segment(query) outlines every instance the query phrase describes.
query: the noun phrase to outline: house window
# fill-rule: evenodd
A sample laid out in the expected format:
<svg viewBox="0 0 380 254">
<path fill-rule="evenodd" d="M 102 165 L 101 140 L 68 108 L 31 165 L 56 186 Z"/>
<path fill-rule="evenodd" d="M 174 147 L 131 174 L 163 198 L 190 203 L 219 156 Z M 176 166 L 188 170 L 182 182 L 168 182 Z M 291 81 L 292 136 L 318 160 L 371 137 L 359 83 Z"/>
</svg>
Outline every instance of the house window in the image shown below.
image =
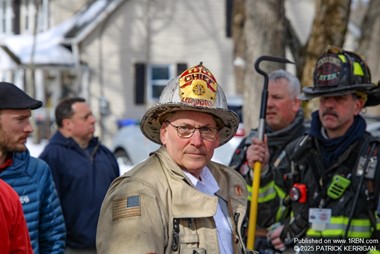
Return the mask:
<svg viewBox="0 0 380 254">
<path fill-rule="evenodd" d="M 170 80 L 171 79 L 175 76 L 175 65 L 151 65 L 148 69 L 148 97 L 150 102 L 154 102 L 158 101 L 159 97 L 160 97 L 161 93 Z"/>
<path fill-rule="evenodd" d="M 0 9 L 1 7 L 0 14 L 0 23 L 1 21 L 0 27 L 1 31 L 0 32 L 2 34 L 12 34 L 13 17 L 12 6 L 12 1 L 14 0 L 0 0 Z"/>
<path fill-rule="evenodd" d="M 38 1 L 34 0 L 16 0 L 21 3 L 14 7 L 19 9 L 19 14 L 18 14 L 20 21 L 20 33 L 27 33 L 31 34 L 41 32 L 47 30 L 49 27 L 48 21 L 49 19 L 49 0 L 42 0 Z"/>
<path fill-rule="evenodd" d="M 146 103 L 152 104 L 158 101 L 162 91 L 167 84 L 175 75 L 179 75 L 188 68 L 186 63 L 180 63 L 169 65 L 152 65 L 148 68 L 145 63 L 135 63 L 134 69 L 135 89 L 134 87 L 135 95 L 134 100 L 136 105 L 143 105 Z"/>
<path fill-rule="evenodd" d="M 21 17 L 22 31 L 24 32 L 28 32 L 32 33 L 33 32 L 32 30 L 34 21 L 34 17 L 33 13 L 34 9 L 33 2 L 29 0 L 22 0 Z"/>
</svg>

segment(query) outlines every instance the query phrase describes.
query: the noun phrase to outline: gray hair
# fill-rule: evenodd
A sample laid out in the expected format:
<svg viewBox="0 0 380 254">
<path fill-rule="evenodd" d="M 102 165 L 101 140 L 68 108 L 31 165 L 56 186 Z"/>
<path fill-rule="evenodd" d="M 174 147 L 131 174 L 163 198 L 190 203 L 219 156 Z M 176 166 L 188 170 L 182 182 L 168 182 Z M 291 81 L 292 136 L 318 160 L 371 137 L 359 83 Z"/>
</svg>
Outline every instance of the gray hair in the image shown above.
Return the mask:
<svg viewBox="0 0 380 254">
<path fill-rule="evenodd" d="M 295 76 L 288 72 L 282 69 L 278 69 L 278 70 L 273 71 L 268 75 L 268 79 L 274 81 L 281 79 L 285 79 L 288 83 L 288 89 L 290 94 L 293 98 L 297 98 L 299 94 L 301 89 L 301 85 L 299 79 Z"/>
</svg>

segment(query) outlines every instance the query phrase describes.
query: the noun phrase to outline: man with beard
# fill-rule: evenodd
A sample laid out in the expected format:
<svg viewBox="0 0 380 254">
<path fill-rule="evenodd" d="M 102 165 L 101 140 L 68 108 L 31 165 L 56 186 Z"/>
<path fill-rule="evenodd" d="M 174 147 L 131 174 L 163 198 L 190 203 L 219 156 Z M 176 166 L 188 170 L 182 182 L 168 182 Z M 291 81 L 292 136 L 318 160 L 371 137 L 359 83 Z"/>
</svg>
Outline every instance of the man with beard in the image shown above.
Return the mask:
<svg viewBox="0 0 380 254">
<path fill-rule="evenodd" d="M 379 165 L 380 147 L 379 140 L 366 131 L 366 123 L 360 113 L 364 107 L 380 104 L 379 87 L 371 82 L 370 70 L 363 60 L 356 54 L 339 48 L 331 47 L 317 60 L 314 72 L 314 87 L 304 87 L 301 99 L 308 100 L 319 97 L 319 109 L 312 114 L 311 126 L 307 133 L 288 145 L 270 170 L 261 176 L 261 190 L 274 193 L 274 186 L 267 185 L 274 179 L 278 179 L 281 190 L 288 198 L 277 195 L 272 199 L 260 204 L 268 209 L 262 209 L 259 213 L 265 211 L 267 217 L 275 216 L 276 208 L 285 200 L 291 210 L 290 219 L 281 226 L 268 233 L 268 237 L 276 249 L 282 250 L 287 246 L 297 245 L 292 249 L 308 253 L 346 253 L 355 249 L 355 253 L 366 253 L 375 248 L 379 249 L 379 240 L 380 219 L 376 214 L 380 185 L 380 172 Z M 269 152 L 265 140 L 257 150 L 248 149 L 247 158 L 249 162 L 258 161 L 265 163 L 268 159 Z"/>
<path fill-rule="evenodd" d="M 305 133 L 304 120 L 304 114 L 302 109 L 298 97 L 301 87 L 300 82 L 297 77 L 282 69 L 279 69 L 272 72 L 268 75 L 268 96 L 265 123 L 265 133 L 268 139 L 269 152 L 270 156 L 268 164 L 263 165 L 263 171 L 271 167 L 287 144 L 294 140 Z M 253 173 L 251 167 L 254 164 L 248 164 L 246 156 L 246 150 L 250 145 L 252 150 L 258 149 L 256 142 L 258 143 L 257 130 L 252 130 L 250 134 L 244 138 L 235 151 L 230 163 L 230 166 L 234 168 L 241 173 L 247 182 L 249 194 L 248 200 L 251 201 L 252 181 Z M 271 253 L 270 246 L 266 239 L 266 230 L 257 228 L 256 233 L 256 244 L 255 249 L 264 253 L 266 252 Z M 271 218 L 265 216 L 257 218 L 261 225 L 275 225 L 283 222 L 287 214 L 281 209 L 278 214 L 282 215 Z M 262 196 L 261 200 L 267 200 L 275 196 L 268 193 L 268 197 Z M 273 185 L 277 184 L 274 180 Z"/>
<path fill-rule="evenodd" d="M 28 228 L 33 250 L 35 254 L 39 254 L 63 253 L 65 246 L 65 242 L 66 234 L 63 215 L 51 173 L 47 164 L 39 159 L 31 157 L 25 145 L 28 137 L 34 130 L 29 120 L 31 116 L 31 110 L 36 109 L 42 106 L 42 102 L 34 99 L 29 96 L 15 85 L 7 82 L 0 82 L 0 178 L 9 184 L 19 194 Z"/>
</svg>

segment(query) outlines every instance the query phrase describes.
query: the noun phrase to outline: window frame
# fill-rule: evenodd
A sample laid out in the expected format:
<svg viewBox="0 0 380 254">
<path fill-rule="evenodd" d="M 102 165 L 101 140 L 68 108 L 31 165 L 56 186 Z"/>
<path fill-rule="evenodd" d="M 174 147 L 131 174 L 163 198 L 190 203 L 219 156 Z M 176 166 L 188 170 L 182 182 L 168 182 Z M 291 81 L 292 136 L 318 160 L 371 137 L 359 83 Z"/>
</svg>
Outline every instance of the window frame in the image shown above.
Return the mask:
<svg viewBox="0 0 380 254">
<path fill-rule="evenodd" d="M 147 69 L 148 73 L 147 72 L 148 80 L 147 78 L 148 83 L 147 90 L 147 95 L 148 103 L 152 104 L 153 103 L 158 102 L 161 92 L 168 83 L 176 74 L 176 65 L 174 64 L 150 64 Z M 168 73 L 168 78 L 166 79 L 154 79 L 153 75 L 155 67 L 156 68 L 166 68 Z M 160 88 L 159 90 L 160 92 L 155 95 L 153 94 L 155 90 L 154 86 L 158 86 Z"/>
<path fill-rule="evenodd" d="M 1 9 L 0 16 L 0 34 L 13 34 L 13 22 L 14 18 L 13 11 L 13 0 L 0 0 Z"/>
</svg>

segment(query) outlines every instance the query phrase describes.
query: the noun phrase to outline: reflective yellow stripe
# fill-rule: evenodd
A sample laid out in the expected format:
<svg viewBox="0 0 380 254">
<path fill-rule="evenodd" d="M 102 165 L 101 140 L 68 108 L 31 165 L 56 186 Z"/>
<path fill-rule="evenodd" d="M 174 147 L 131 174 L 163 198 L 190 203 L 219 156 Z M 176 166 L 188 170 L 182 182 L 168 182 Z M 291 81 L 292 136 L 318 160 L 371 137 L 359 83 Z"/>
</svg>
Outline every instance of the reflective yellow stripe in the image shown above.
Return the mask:
<svg viewBox="0 0 380 254">
<path fill-rule="evenodd" d="M 284 199 L 286 195 L 286 194 L 279 186 L 275 185 L 274 187 L 277 193 L 280 198 L 280 199 Z"/>
<path fill-rule="evenodd" d="M 252 186 L 248 185 L 247 184 L 248 195 L 248 199 L 247 197 L 248 201 L 250 201 L 252 200 Z"/>
<path fill-rule="evenodd" d="M 276 196 L 275 184 L 274 181 L 271 181 L 265 186 L 259 189 L 258 202 L 258 203 L 262 203 L 267 202 L 274 199 Z"/>
<path fill-rule="evenodd" d="M 272 181 L 265 186 L 260 188 L 259 191 L 259 198 L 258 202 L 260 203 L 267 202 L 275 198 L 277 193 L 277 197 L 278 195 L 280 199 L 284 199 L 286 195 L 286 194 L 281 188 L 276 185 L 274 181 Z"/>
<path fill-rule="evenodd" d="M 274 181 L 272 181 L 265 186 L 259 189 L 259 196 L 258 203 L 262 203 L 267 202 L 276 198 L 278 195 L 280 199 L 284 199 L 284 198 L 286 194 L 281 188 L 276 185 Z M 284 206 L 280 206 L 277 211 L 276 216 L 276 221 L 279 221 L 285 209 L 285 207 Z M 251 196 L 251 194 L 248 198 L 249 198 L 250 201 Z"/>
<path fill-rule="evenodd" d="M 375 212 L 375 215 L 377 219 L 377 225 L 376 223 L 377 230 L 380 230 L 380 218 L 376 213 L 378 212 Z M 380 250 L 375 250 L 377 251 L 369 251 L 368 254 L 380 254 Z"/>
<path fill-rule="evenodd" d="M 285 198 L 286 194 L 279 186 L 275 185 L 274 187 L 276 191 L 277 194 L 281 200 L 281 201 L 281 205 L 277 211 L 276 216 L 276 222 L 280 221 L 280 220 L 282 216 L 285 211 L 285 206 L 282 205 L 283 201 L 282 203 L 282 200 Z"/>
<path fill-rule="evenodd" d="M 269 184 L 261 188 L 259 188 L 259 197 L 258 202 L 260 203 L 267 202 L 275 198 L 276 196 L 274 181 L 271 181 Z M 247 184 L 248 196 L 248 200 L 251 201 L 252 197 L 252 186 L 248 185 Z"/>
<path fill-rule="evenodd" d="M 344 237 L 346 226 L 348 223 L 348 218 L 343 216 L 337 217 L 332 217 L 330 221 L 326 226 L 325 230 L 321 231 L 310 229 L 307 232 L 307 236 L 316 237 Z M 370 238 L 372 233 L 371 225 L 369 219 L 352 219 L 351 222 L 350 229 L 348 232 L 348 237 L 353 238 Z"/>
<path fill-rule="evenodd" d="M 285 211 L 285 206 L 281 205 L 277 211 L 276 216 L 276 222 L 280 221 L 280 220 L 282 216 Z"/>
</svg>

